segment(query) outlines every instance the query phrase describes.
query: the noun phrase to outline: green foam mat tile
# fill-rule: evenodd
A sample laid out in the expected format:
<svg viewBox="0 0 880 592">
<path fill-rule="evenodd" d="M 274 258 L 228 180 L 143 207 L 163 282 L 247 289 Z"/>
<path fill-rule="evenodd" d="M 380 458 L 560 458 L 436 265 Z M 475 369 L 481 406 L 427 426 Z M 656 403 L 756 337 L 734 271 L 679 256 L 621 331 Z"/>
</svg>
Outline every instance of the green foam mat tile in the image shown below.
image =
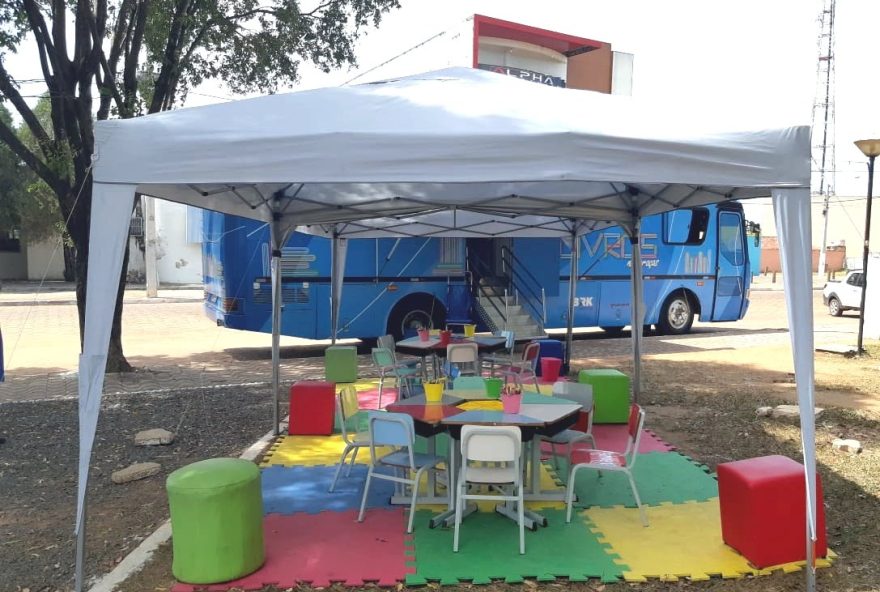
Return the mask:
<svg viewBox="0 0 880 592">
<path fill-rule="evenodd" d="M 455 585 L 465 581 L 477 584 L 500 580 L 510 583 L 520 583 L 527 577 L 547 582 L 563 576 L 575 582 L 597 577 L 605 582 L 616 582 L 629 567 L 615 563 L 620 560 L 586 527 L 580 517 L 574 517 L 572 523 L 566 524 L 564 510 L 541 510 L 549 525 L 534 532 L 526 530 L 526 554 L 519 555 L 518 531 L 516 523 L 498 514 L 477 512 L 466 517 L 461 524 L 459 553 L 452 552 L 453 528 L 429 528 L 428 523 L 433 513 L 423 510 L 417 512 L 413 534 L 414 556 L 411 566 L 416 572 L 407 576 L 406 583 L 412 585 L 435 581 L 445 585 Z"/>
<path fill-rule="evenodd" d="M 449 436 L 445 433 L 440 433 L 433 437 L 435 444 L 435 450 L 434 454 L 445 457 L 447 457 L 449 448 Z M 417 435 L 414 450 L 419 453 L 428 453 L 428 439 Z"/>
<path fill-rule="evenodd" d="M 643 505 L 677 504 L 694 501 L 705 501 L 718 495 L 718 482 L 707 472 L 704 466 L 698 465 L 688 458 L 675 452 L 649 452 L 638 456 L 633 473 Z M 625 474 L 621 472 L 603 471 L 600 477 L 597 471 L 589 469 L 578 470 L 575 492 L 577 499 L 575 506 L 580 508 L 625 506 L 635 508 L 635 501 Z M 567 483 L 568 464 L 565 459 L 559 458 L 559 470 L 555 473 L 561 483 Z"/>
</svg>

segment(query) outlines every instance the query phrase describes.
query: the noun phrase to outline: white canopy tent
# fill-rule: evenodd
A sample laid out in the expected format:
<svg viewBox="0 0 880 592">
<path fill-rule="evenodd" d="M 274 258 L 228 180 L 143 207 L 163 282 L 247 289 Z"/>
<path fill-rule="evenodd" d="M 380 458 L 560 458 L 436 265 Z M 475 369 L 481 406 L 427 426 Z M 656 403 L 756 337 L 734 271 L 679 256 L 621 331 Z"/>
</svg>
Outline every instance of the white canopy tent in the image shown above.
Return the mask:
<svg viewBox="0 0 880 592">
<path fill-rule="evenodd" d="M 551 88 L 479 70 L 451 69 L 386 82 L 278 95 L 97 124 L 85 335 L 79 375 L 80 417 L 80 455 L 77 527 L 81 552 L 87 475 L 99 410 L 115 294 L 134 196 L 137 192 L 267 222 L 272 230 L 274 307 L 280 311 L 280 247 L 294 227 L 336 238 L 391 236 L 576 236 L 607 224 L 620 224 L 633 240 L 633 270 L 640 270 L 638 240 L 641 217 L 678 208 L 760 196 L 773 196 L 781 248 L 800 406 L 811 538 L 815 539 L 815 462 L 814 447 L 810 211 L 809 205 L 810 137 L 806 126 L 719 129 L 717 119 L 702 123 L 685 110 L 680 116 L 624 98 Z M 273 383 L 278 387 L 278 314 L 273 321 Z M 633 326 L 640 327 L 643 311 L 633 306 Z M 641 330 L 633 333 L 634 355 L 638 359 Z M 640 281 L 633 281 L 634 302 L 641 303 Z M 333 283 L 337 304 L 341 281 L 338 272 Z M 334 270 L 345 256 L 334 248 Z"/>
</svg>

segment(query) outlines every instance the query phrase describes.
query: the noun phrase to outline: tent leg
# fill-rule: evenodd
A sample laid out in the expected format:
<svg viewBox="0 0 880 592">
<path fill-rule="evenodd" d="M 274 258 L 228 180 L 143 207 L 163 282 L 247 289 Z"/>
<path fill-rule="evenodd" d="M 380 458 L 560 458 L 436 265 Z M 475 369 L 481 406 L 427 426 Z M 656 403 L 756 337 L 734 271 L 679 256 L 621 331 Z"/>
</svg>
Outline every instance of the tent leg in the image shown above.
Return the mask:
<svg viewBox="0 0 880 592">
<path fill-rule="evenodd" d="M 86 541 L 85 536 L 87 517 L 87 510 L 86 506 L 87 494 L 83 501 L 83 506 L 81 519 L 77 533 L 76 540 L 75 573 L 75 592 L 82 592 L 84 588 L 84 573 L 85 545 Z"/>
<path fill-rule="evenodd" d="M 816 586 L 815 549 L 815 546 L 813 538 L 814 534 L 811 528 L 810 521 L 806 520 L 806 563 L 805 567 L 806 587 L 806 592 L 815 592 Z"/>
<path fill-rule="evenodd" d="M 339 253 L 339 240 L 335 233 L 331 241 L 331 279 L 330 283 L 331 327 L 331 344 L 335 344 L 337 340 L 338 312 L 338 308 L 337 303 L 339 296 L 337 292 L 337 280 L 336 276 Z"/>
<path fill-rule="evenodd" d="M 575 229 L 573 229 L 571 239 L 571 253 L 570 268 L 568 309 L 566 339 L 566 345 L 564 355 L 564 367 L 571 371 L 570 366 L 573 343 L 573 326 L 574 306 L 577 290 L 577 284 L 579 273 L 579 250 L 578 246 L 579 240 Z"/>
<path fill-rule="evenodd" d="M 272 247 L 271 274 L 272 288 L 272 388 L 274 404 L 273 408 L 274 434 L 278 435 L 280 431 L 280 415 L 279 410 L 280 388 L 280 340 L 281 308 L 281 279 L 280 266 L 281 254 L 279 238 L 273 224 L 270 228 L 270 240 Z"/>
<path fill-rule="evenodd" d="M 640 223 L 638 219 L 634 220 L 633 232 L 630 239 L 632 248 L 631 289 L 632 287 L 631 314 L 633 361 L 634 367 L 632 384 L 633 402 L 638 403 L 641 389 L 641 347 L 643 326 L 642 271 L 639 229 Z"/>
</svg>

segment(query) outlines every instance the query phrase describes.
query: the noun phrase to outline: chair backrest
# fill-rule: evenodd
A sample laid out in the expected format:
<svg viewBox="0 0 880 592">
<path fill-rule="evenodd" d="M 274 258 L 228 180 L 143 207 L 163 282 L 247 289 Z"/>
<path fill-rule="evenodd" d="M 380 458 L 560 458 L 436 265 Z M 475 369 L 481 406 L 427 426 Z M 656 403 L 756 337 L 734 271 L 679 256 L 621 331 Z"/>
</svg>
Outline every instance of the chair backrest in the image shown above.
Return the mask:
<svg viewBox="0 0 880 592">
<path fill-rule="evenodd" d="M 588 384 L 564 381 L 558 381 L 553 384 L 552 391 L 553 395 L 573 401 L 581 405 L 585 411 L 589 412 L 593 409 L 594 403 L 592 385 Z"/>
<path fill-rule="evenodd" d="M 396 448 L 404 448 L 408 449 L 410 460 L 410 466 L 414 468 L 413 449 L 415 434 L 413 418 L 408 414 L 377 411 L 372 411 L 368 414 L 371 459 L 375 465 L 377 457 L 375 448 L 379 446 L 388 446 Z"/>
<path fill-rule="evenodd" d="M 638 404 L 632 404 L 630 410 L 627 427 L 628 437 L 628 441 L 624 453 L 628 458 L 628 463 L 627 465 L 630 469 L 634 465 L 637 457 L 645 418 L 645 412 Z"/>
<path fill-rule="evenodd" d="M 451 344 L 447 346 L 447 360 L 451 363 L 475 363 L 479 360 L 478 351 L 478 345 L 475 343 L 463 343 L 459 344 Z"/>
<path fill-rule="evenodd" d="M 387 334 L 377 338 L 377 347 L 384 348 L 392 352 L 392 355 L 395 351 L 396 343 L 392 334 Z"/>
<path fill-rule="evenodd" d="M 375 364 L 380 367 L 385 367 L 394 366 L 395 362 L 394 356 L 392 352 L 393 351 L 383 347 L 372 348 L 372 359 Z"/>
<path fill-rule="evenodd" d="M 336 409 L 337 420 L 339 424 L 343 439 L 346 443 L 350 443 L 347 424 L 348 420 L 359 412 L 359 402 L 356 389 L 353 385 L 346 385 L 340 389 L 337 394 Z"/>
<path fill-rule="evenodd" d="M 523 367 L 530 366 L 532 370 L 536 370 L 540 349 L 540 344 L 533 341 L 526 345 L 526 346 L 523 350 L 522 357 Z"/>
<path fill-rule="evenodd" d="M 470 461 L 481 462 L 512 462 L 518 468 L 522 444 L 520 428 L 515 426 L 486 426 L 464 425 L 461 431 L 461 448 L 463 463 Z"/>
<path fill-rule="evenodd" d="M 486 385 L 485 381 L 482 377 L 474 376 L 459 376 L 453 380 L 453 390 L 482 391 L 485 395 L 486 389 Z"/>
</svg>

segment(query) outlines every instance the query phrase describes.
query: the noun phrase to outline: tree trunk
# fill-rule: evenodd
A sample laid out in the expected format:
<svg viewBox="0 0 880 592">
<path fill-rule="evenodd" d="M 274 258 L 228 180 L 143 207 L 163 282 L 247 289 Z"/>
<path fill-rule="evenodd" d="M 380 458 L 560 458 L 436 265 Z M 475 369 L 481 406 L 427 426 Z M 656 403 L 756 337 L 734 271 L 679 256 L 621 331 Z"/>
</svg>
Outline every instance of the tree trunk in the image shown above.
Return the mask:
<svg viewBox="0 0 880 592">
<path fill-rule="evenodd" d="M 65 238 L 65 243 L 62 245 L 63 249 L 63 256 L 64 264 L 63 279 L 67 282 L 73 282 L 76 278 L 76 251 L 74 247 L 68 244 Z"/>
<path fill-rule="evenodd" d="M 91 182 L 83 189 L 79 199 L 81 204 L 75 210 L 68 223 L 68 231 L 76 252 L 76 260 L 75 264 L 77 305 L 79 320 L 81 351 L 84 337 L 88 263 L 91 202 Z M 106 367 L 106 372 L 129 372 L 133 369 L 124 356 L 121 339 L 122 304 L 129 257 L 128 241 L 126 241 L 125 251 L 119 280 L 111 330 Z M 87 203 L 89 207 L 81 207 Z"/>
</svg>

